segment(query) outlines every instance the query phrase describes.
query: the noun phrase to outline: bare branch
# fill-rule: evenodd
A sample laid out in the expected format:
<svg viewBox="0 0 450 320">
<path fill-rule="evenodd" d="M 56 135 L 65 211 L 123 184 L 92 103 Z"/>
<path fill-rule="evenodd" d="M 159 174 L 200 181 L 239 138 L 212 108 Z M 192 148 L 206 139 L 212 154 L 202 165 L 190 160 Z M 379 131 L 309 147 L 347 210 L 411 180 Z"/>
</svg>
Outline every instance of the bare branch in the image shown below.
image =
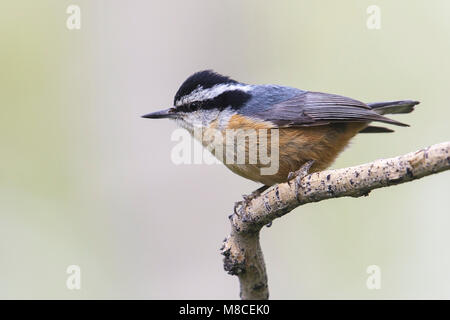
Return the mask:
<svg viewBox="0 0 450 320">
<path fill-rule="evenodd" d="M 267 299 L 269 295 L 265 265 L 259 241 L 259 232 L 263 226 L 284 215 L 300 205 L 335 198 L 349 196 L 354 197 L 367 196 L 371 190 L 407 182 L 450 169 L 450 142 L 444 142 L 433 146 L 400 156 L 388 159 L 382 159 L 369 163 L 347 168 L 318 172 L 294 178 L 288 182 L 272 186 L 258 197 L 252 200 L 248 206 L 241 208 L 239 215 L 232 215 L 230 219 L 232 228 L 231 233 L 225 240 L 221 250 L 224 257 L 224 268 L 228 273 L 239 277 L 241 290 L 240 295 L 242 299 Z"/>
</svg>

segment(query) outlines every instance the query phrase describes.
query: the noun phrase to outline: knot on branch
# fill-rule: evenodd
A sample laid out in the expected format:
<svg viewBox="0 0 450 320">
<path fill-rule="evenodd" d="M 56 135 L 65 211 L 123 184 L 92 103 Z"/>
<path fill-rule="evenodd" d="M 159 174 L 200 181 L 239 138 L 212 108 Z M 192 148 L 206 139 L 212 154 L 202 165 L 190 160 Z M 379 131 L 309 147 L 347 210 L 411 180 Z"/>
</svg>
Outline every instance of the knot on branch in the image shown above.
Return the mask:
<svg viewBox="0 0 450 320">
<path fill-rule="evenodd" d="M 228 274 L 233 275 L 237 275 L 245 271 L 245 265 L 246 265 L 245 261 L 244 248 L 240 248 L 236 241 L 235 237 L 228 236 L 224 241 L 221 249 L 221 253 L 224 257 L 223 261 L 224 263 L 224 269 Z"/>
</svg>

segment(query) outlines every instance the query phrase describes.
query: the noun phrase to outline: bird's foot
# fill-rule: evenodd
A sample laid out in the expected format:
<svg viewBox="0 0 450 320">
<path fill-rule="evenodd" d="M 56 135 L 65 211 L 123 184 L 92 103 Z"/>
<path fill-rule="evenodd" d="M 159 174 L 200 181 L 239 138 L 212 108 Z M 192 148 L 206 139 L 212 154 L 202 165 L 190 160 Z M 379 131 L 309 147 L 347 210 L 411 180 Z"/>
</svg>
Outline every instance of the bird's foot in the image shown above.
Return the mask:
<svg viewBox="0 0 450 320">
<path fill-rule="evenodd" d="M 301 181 L 305 176 L 309 174 L 309 171 L 315 161 L 313 160 L 309 160 L 298 169 L 297 171 L 289 173 L 287 178 L 289 182 L 294 179 L 296 195 L 297 194 L 298 196 L 298 191 L 300 187 Z"/>
<path fill-rule="evenodd" d="M 238 216 L 240 216 L 239 212 L 244 209 L 249 205 L 251 201 L 261 195 L 262 191 L 263 192 L 270 187 L 268 186 L 262 186 L 248 195 L 243 195 L 243 200 L 241 201 L 235 202 L 234 209 L 234 213 Z"/>
</svg>

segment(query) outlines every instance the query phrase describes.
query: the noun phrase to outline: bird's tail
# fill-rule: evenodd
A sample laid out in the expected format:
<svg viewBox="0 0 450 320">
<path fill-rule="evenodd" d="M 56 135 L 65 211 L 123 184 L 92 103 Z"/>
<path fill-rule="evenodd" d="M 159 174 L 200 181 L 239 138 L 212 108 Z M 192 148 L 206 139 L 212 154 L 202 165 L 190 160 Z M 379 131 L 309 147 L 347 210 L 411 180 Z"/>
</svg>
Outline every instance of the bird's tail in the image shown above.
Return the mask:
<svg viewBox="0 0 450 320">
<path fill-rule="evenodd" d="M 413 111 L 415 106 L 420 103 L 419 101 L 407 100 L 402 100 L 400 101 L 379 102 L 371 103 L 366 104 L 370 107 L 376 112 L 381 115 L 388 114 L 396 114 L 409 113 Z M 375 126 L 369 126 L 359 132 L 362 133 L 374 133 L 389 132 L 393 132 L 393 130 L 388 128 Z"/>
<path fill-rule="evenodd" d="M 380 114 L 384 115 L 385 114 L 392 114 L 409 113 L 413 111 L 414 110 L 414 106 L 420 103 L 419 101 L 407 100 L 402 100 L 400 101 L 380 102 L 370 103 L 366 104 L 370 107 L 375 111 Z"/>
</svg>

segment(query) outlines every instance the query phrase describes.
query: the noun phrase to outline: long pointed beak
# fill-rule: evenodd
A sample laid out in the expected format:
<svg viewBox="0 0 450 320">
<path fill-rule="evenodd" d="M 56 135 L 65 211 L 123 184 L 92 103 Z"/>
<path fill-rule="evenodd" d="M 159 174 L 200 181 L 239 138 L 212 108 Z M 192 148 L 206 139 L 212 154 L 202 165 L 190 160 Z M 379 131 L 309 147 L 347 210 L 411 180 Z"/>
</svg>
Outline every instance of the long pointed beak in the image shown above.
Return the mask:
<svg viewBox="0 0 450 320">
<path fill-rule="evenodd" d="M 176 113 L 170 112 L 171 108 L 163 110 L 162 110 L 147 114 L 142 116 L 142 118 L 158 119 L 161 118 L 174 118 L 176 117 Z"/>
</svg>

